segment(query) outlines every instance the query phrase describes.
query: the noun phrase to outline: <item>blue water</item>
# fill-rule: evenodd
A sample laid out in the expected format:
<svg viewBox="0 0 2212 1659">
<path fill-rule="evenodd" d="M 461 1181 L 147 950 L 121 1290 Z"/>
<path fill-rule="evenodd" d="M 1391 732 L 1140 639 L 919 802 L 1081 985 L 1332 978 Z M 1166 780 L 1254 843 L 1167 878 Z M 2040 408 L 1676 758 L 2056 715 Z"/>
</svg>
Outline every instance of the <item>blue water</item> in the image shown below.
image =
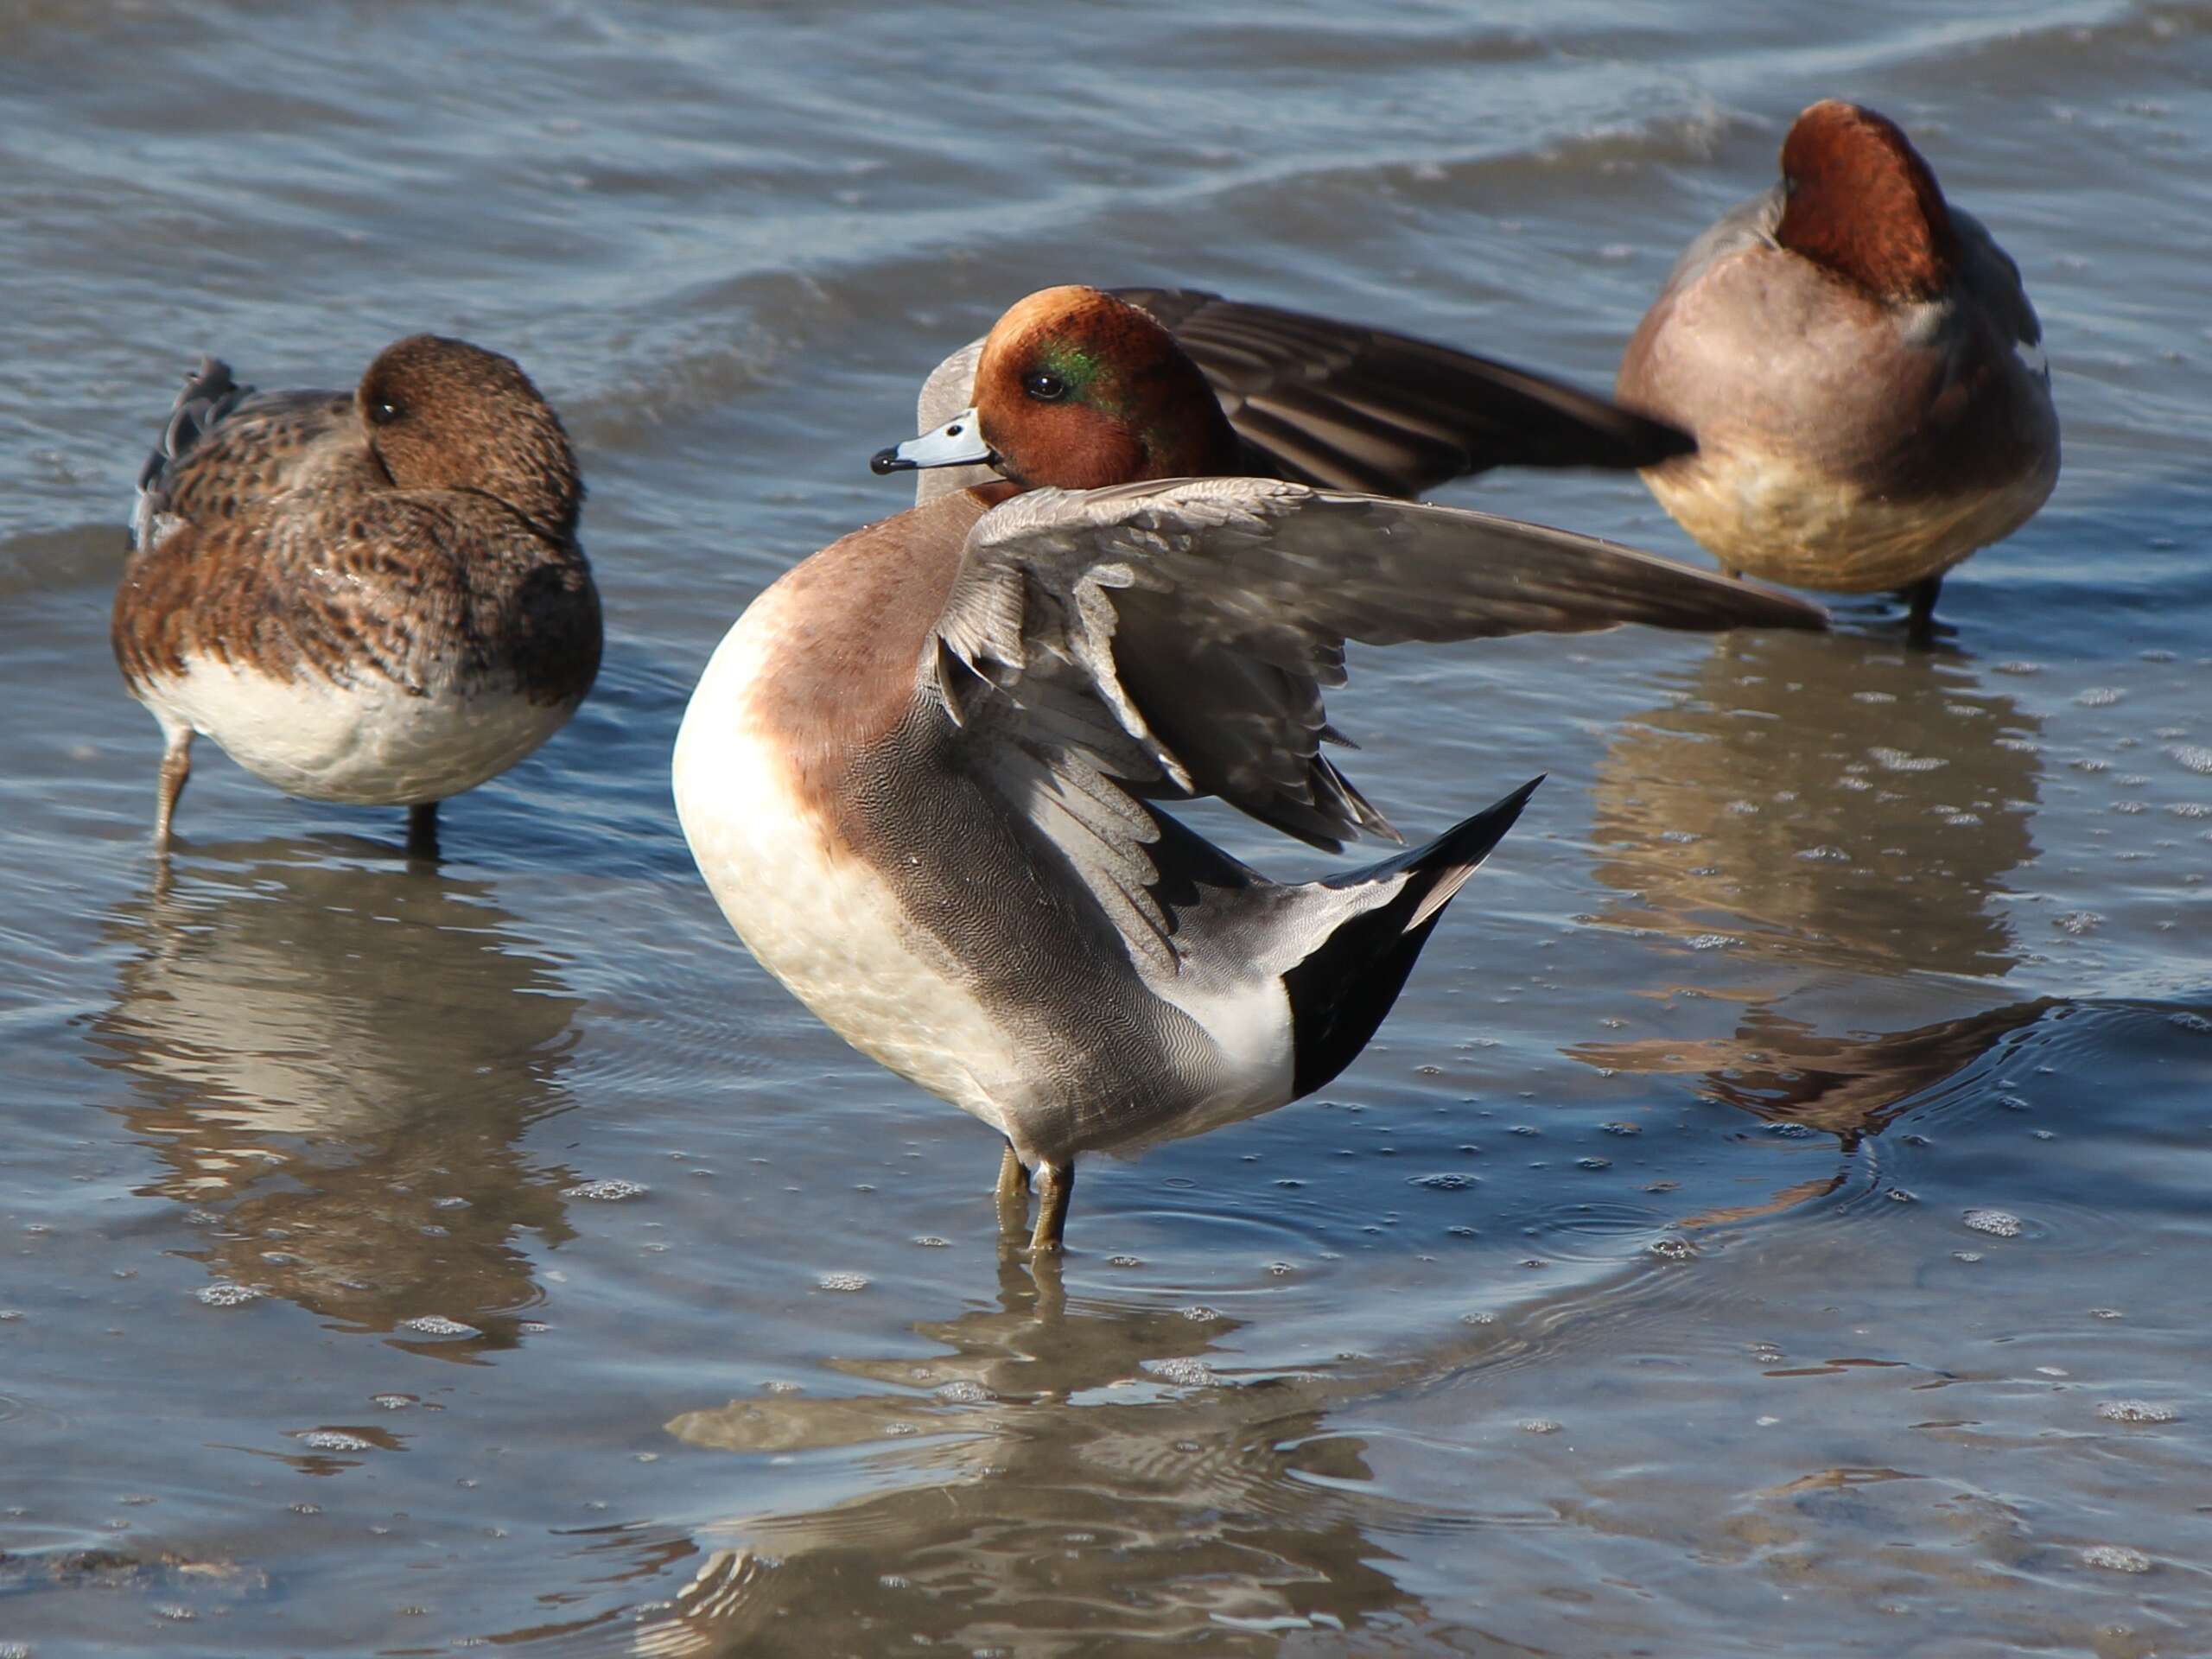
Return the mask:
<svg viewBox="0 0 2212 1659">
<path fill-rule="evenodd" d="M 0 1653 L 423 1653 L 491 1641 L 560 1653 L 1113 1653 L 1143 1637 L 1207 1652 L 2172 1654 L 2212 1649 L 2205 1276 L 2212 1170 L 2212 8 L 1534 6 L 712 7 L 145 3 L 16 6 L 0 19 Z M 2045 323 L 2067 454 L 2050 506 L 1946 583 L 1948 645 L 1914 654 L 1864 606 L 1823 640 L 1613 635 L 1368 654 L 1332 712 L 1363 742 L 1353 776 L 1409 834 L 1436 828 L 1541 770 L 1551 783 L 1442 926 L 1381 1039 L 1320 1100 L 1084 1173 L 1062 1275 L 996 1255 L 988 1133 L 853 1055 L 771 982 L 728 934 L 675 832 L 665 761 L 690 686 L 729 620 L 788 563 L 899 501 L 865 458 L 909 432 L 919 377 L 1022 292 L 1058 280 L 1189 283 L 1446 339 L 1599 385 L 1682 243 L 1767 178 L 1790 116 L 1827 94 L 1884 108 L 2019 260 Z M 442 867 L 410 867 L 391 816 L 283 800 L 211 753 L 194 777 L 168 885 L 146 852 L 159 735 L 116 679 L 104 637 L 132 477 L 183 369 L 209 349 L 262 385 L 346 385 L 390 338 L 430 327 L 515 354 L 569 421 L 592 490 L 583 527 L 610 618 L 607 671 L 575 723 L 521 768 L 448 808 Z M 1502 476 L 1448 495 L 1697 557 L 1634 480 Z M 1325 868 L 1320 856 L 1212 810 L 1205 828 L 1272 872 Z"/>
</svg>

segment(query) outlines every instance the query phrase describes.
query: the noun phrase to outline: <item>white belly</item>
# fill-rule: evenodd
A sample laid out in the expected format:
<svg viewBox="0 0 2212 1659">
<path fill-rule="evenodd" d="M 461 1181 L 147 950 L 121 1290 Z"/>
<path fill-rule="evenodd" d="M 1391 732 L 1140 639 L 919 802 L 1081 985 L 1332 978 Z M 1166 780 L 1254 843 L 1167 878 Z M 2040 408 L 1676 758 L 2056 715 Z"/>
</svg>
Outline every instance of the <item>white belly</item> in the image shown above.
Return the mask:
<svg viewBox="0 0 2212 1659">
<path fill-rule="evenodd" d="M 784 760 L 748 727 L 747 690 L 769 656 L 778 631 L 776 593 L 772 589 L 741 618 L 716 651 L 689 704 L 674 753 L 673 784 L 678 815 L 696 862 L 727 918 L 760 963 L 820 1018 L 861 1052 L 1005 1131 L 1009 1110 L 1020 1109 L 1018 1070 L 1005 1034 L 950 973 L 936 945 L 910 923 L 888 886 L 870 866 L 838 845 L 812 809 L 792 796 Z"/>
<path fill-rule="evenodd" d="M 509 768 L 540 745 L 570 718 L 575 703 L 535 704 L 514 692 L 416 696 L 380 678 L 340 686 L 308 674 L 286 681 L 215 658 L 191 660 L 185 674 L 148 683 L 141 696 L 167 727 L 181 723 L 213 740 L 245 769 L 290 795 L 352 804 L 408 805 L 435 802 L 469 789 Z"/>
</svg>

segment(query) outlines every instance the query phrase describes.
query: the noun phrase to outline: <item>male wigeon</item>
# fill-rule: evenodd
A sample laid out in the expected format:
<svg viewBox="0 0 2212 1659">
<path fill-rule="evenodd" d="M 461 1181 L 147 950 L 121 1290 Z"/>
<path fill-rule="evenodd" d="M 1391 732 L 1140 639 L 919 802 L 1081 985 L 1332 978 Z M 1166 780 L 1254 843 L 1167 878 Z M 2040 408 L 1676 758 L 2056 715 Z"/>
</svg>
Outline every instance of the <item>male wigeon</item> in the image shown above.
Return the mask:
<svg viewBox="0 0 2212 1659">
<path fill-rule="evenodd" d="M 1896 124 L 1863 107 L 1828 99 L 1800 115 L 1782 146 L 1779 183 L 1728 213 L 1690 245 L 1629 344 L 1616 384 L 1619 400 L 1688 428 L 1699 448 L 1644 473 L 1660 503 L 1731 572 L 1843 593 L 1904 590 L 1915 637 L 1926 637 L 1943 572 L 2026 523 L 2052 491 L 2061 449 L 2037 320 L 2013 263 L 1977 219 L 1946 202 L 1931 169 Z"/>
<path fill-rule="evenodd" d="M 380 352 L 353 391 L 257 391 L 234 385 L 226 365 L 207 359 L 179 397 L 164 435 L 141 475 L 130 557 L 113 605 L 111 639 L 129 690 L 152 710 L 164 734 L 155 839 L 166 847 L 195 734 L 206 734 L 249 772 L 289 793 L 324 801 L 410 807 L 410 845 L 434 849 L 436 804 L 514 766 L 566 722 L 594 683 L 601 649 L 601 605 L 575 529 L 584 487 L 561 422 L 515 362 L 457 340 L 418 334 Z"/>
<path fill-rule="evenodd" d="M 1209 385 L 1238 442 L 1227 473 L 1412 498 L 1451 480 L 1503 466 L 1631 469 L 1649 467 L 1694 447 L 1681 430 L 1555 379 L 1446 346 L 1351 323 L 1183 289 L 1119 288 L 1105 291 L 1164 327 Z M 926 433 L 954 421 L 975 402 L 974 372 L 984 342 L 978 339 L 945 359 L 926 379 L 918 406 L 918 428 Z M 981 482 L 982 473 L 936 471 L 918 477 L 918 499 Z M 888 451 L 875 460 L 879 472 L 903 469 Z"/>
<path fill-rule="evenodd" d="M 1095 289 L 1058 289 L 1024 300 L 995 327 L 979 358 L 973 429 L 925 435 L 899 452 L 918 467 L 995 459 L 1006 478 L 933 499 L 848 536 L 788 571 L 751 605 L 716 651 L 690 702 L 674 753 L 674 796 L 695 859 L 728 919 L 766 967 L 853 1046 L 1001 1132 L 1001 1219 L 1016 1226 L 1033 1169 L 1042 1193 L 1032 1247 L 1058 1249 L 1077 1154 L 1177 1135 L 1287 1103 L 1325 1084 L 1362 1049 L 1389 1007 L 1443 908 L 1521 811 L 1528 787 L 1412 852 L 1303 886 L 1271 883 L 1152 805 L 1211 794 L 1316 847 L 1395 830 L 1326 757 L 1322 688 L 1343 683 L 1344 645 L 1589 630 L 1629 620 L 1697 629 L 1745 624 L 1821 626 L 1817 608 L 1600 541 L 1484 514 L 1215 472 L 1241 450 L 1205 378 L 1157 321 Z"/>
</svg>

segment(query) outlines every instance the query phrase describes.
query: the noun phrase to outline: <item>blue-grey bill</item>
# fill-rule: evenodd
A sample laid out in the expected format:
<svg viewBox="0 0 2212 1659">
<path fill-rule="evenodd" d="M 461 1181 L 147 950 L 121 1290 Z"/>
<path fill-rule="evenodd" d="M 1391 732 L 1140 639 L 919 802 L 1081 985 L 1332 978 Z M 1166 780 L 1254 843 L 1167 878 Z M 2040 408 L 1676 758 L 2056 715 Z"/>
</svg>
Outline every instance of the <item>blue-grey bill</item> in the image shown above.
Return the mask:
<svg viewBox="0 0 2212 1659">
<path fill-rule="evenodd" d="M 899 471 L 991 462 L 995 458 L 993 450 L 982 438 L 976 410 L 971 407 L 937 429 L 878 453 L 871 461 L 872 470 L 880 474 Z"/>
</svg>

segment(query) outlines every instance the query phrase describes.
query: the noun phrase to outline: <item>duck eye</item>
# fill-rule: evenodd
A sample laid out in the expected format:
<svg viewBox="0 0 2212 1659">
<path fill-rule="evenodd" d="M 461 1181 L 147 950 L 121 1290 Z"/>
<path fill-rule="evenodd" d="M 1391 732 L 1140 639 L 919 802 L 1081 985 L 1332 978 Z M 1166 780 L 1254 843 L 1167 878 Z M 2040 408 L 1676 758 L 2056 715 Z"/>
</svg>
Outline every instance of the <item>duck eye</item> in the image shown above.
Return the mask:
<svg viewBox="0 0 2212 1659">
<path fill-rule="evenodd" d="M 1066 382 L 1056 374 L 1040 371 L 1024 376 L 1023 387 L 1030 397 L 1046 402 L 1058 401 L 1065 396 L 1068 389 Z"/>
<path fill-rule="evenodd" d="M 380 426 L 388 425 L 400 419 L 404 411 L 398 403 L 388 399 L 376 402 L 371 404 L 368 410 L 369 420 L 374 424 Z"/>
</svg>

